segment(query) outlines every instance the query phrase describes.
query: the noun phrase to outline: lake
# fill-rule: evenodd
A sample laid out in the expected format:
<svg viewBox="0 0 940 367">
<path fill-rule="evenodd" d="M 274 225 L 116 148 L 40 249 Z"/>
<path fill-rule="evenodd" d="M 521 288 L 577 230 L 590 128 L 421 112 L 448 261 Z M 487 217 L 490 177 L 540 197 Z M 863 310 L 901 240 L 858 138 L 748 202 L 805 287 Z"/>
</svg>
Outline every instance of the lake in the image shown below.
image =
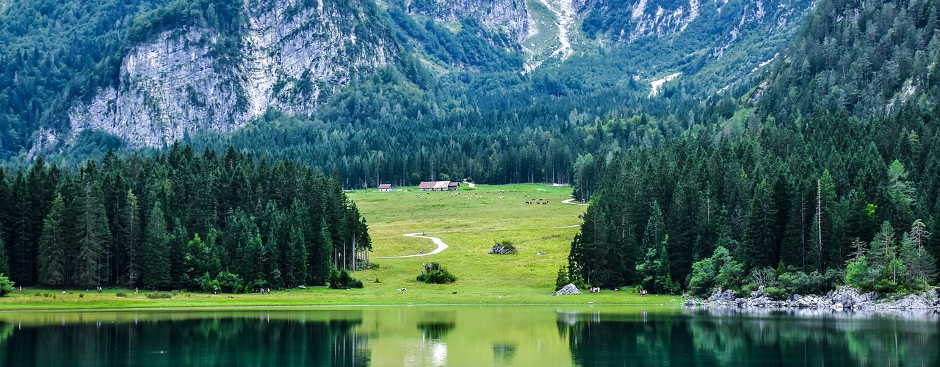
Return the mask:
<svg viewBox="0 0 940 367">
<path fill-rule="evenodd" d="M 804 314 L 763 312 L 758 314 L 666 308 L 533 306 L 402 306 L 388 307 L 289 309 L 269 311 L 0 312 L 0 366 L 475 366 L 938 366 L 939 324 L 935 314 L 874 315 L 820 312 Z"/>
</svg>

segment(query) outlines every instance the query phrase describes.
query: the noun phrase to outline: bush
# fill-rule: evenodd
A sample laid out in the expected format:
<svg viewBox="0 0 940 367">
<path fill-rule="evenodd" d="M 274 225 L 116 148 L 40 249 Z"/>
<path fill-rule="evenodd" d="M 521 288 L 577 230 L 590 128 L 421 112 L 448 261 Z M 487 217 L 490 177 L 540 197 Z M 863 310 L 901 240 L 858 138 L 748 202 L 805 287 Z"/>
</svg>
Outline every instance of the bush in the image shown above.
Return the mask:
<svg viewBox="0 0 940 367">
<path fill-rule="evenodd" d="M 118 292 L 120 293 L 116 293 L 116 297 L 127 297 L 127 294 L 122 292 Z"/>
<path fill-rule="evenodd" d="M 768 297 L 775 300 L 783 300 L 787 298 L 789 294 L 786 289 L 775 287 L 765 287 L 764 290 Z"/>
<path fill-rule="evenodd" d="M 244 286 L 243 282 L 238 275 L 228 272 L 222 271 L 224 272 L 220 272 L 216 278 L 218 285 L 222 292 L 229 293 L 238 293 L 244 291 Z"/>
<path fill-rule="evenodd" d="M 781 287 L 791 294 L 799 294 L 803 295 L 810 294 L 815 294 L 819 295 L 824 294 L 836 288 L 842 278 L 842 273 L 835 269 L 831 269 L 823 273 L 816 271 L 809 273 L 798 271 L 781 273 L 778 277 L 778 282 Z"/>
<path fill-rule="evenodd" d="M 692 272 L 689 278 L 689 289 L 694 295 L 701 296 L 705 296 L 714 289 L 718 287 L 726 289 L 737 289 L 740 285 L 744 274 L 743 265 L 732 257 L 727 249 L 722 246 L 718 246 L 710 258 L 707 258 L 694 263 L 692 267 Z"/>
<path fill-rule="evenodd" d="M 456 277 L 445 269 L 443 266 L 438 263 L 428 263 L 423 265 L 422 273 L 418 275 L 417 280 L 423 282 L 433 284 L 444 284 L 456 281 Z"/>
<path fill-rule="evenodd" d="M 363 283 L 359 280 L 352 277 L 348 271 L 344 270 L 340 271 L 332 270 L 330 274 L 329 283 L 329 287 L 332 289 L 342 289 L 359 288 L 363 288 Z"/>
<path fill-rule="evenodd" d="M 201 290 L 205 292 L 209 292 L 213 293 L 221 291 L 220 281 L 212 278 L 210 274 L 207 271 L 203 276 L 198 279 L 199 284 Z"/>
<path fill-rule="evenodd" d="M 500 242 L 496 242 L 492 247 L 489 254 L 506 255 L 510 255 L 518 253 L 512 242 L 507 240 L 505 240 Z"/>
<path fill-rule="evenodd" d="M 150 293 L 145 296 L 149 299 L 168 299 L 172 298 L 172 294 L 168 293 Z"/>
<path fill-rule="evenodd" d="M 6 296 L 14 290 L 15 283 L 10 280 L 6 275 L 0 273 L 0 297 Z"/>
</svg>

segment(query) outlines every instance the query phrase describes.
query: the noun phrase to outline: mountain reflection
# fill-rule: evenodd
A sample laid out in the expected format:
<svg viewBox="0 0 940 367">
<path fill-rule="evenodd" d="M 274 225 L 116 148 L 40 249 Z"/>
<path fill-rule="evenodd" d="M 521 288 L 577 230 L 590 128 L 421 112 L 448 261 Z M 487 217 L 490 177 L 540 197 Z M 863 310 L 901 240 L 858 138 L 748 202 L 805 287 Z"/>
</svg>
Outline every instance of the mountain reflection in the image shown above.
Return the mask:
<svg viewBox="0 0 940 367">
<path fill-rule="evenodd" d="M 826 312 L 807 314 L 785 313 L 764 313 L 754 314 L 724 311 L 690 311 L 680 315 L 658 314 L 615 315 L 593 314 L 557 314 L 557 324 L 561 335 L 568 340 L 575 364 L 582 366 L 630 365 L 635 366 L 930 366 L 938 365 L 938 326 L 933 317 L 911 319 L 880 315 L 860 315 Z"/>
</svg>

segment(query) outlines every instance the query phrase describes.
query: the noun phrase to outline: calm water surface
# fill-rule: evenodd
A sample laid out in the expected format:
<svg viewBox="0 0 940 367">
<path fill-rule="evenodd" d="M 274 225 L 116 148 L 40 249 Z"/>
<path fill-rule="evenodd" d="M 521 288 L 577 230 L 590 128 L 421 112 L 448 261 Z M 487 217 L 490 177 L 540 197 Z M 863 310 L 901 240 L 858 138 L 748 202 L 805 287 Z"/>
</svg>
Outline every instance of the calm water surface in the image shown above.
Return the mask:
<svg viewBox="0 0 940 367">
<path fill-rule="evenodd" d="M 262 311 L 162 312 L 78 312 L 0 313 L 0 366 L 476 366 L 939 366 L 940 328 L 935 315 L 880 316 L 824 313 L 801 315 L 786 313 L 748 314 L 667 309 L 592 307 L 427 307 L 407 307 Z"/>
</svg>

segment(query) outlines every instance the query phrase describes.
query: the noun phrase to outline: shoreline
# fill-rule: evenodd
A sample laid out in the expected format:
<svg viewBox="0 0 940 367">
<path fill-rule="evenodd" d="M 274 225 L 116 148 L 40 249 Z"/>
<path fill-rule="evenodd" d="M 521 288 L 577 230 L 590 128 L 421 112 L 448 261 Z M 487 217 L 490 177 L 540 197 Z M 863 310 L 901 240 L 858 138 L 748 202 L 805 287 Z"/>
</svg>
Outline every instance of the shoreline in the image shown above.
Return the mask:
<svg viewBox="0 0 940 367">
<path fill-rule="evenodd" d="M 733 291 L 717 289 L 706 299 L 686 297 L 682 307 L 689 308 L 782 311 L 815 311 L 887 313 L 910 312 L 940 313 L 940 295 L 936 288 L 926 292 L 895 297 L 889 296 L 881 296 L 873 292 L 863 293 L 856 289 L 848 287 L 842 287 L 823 295 L 808 295 L 804 296 L 797 294 L 792 295 L 786 299 L 773 299 L 761 291 L 754 291 L 750 296 L 740 297 Z"/>
</svg>

